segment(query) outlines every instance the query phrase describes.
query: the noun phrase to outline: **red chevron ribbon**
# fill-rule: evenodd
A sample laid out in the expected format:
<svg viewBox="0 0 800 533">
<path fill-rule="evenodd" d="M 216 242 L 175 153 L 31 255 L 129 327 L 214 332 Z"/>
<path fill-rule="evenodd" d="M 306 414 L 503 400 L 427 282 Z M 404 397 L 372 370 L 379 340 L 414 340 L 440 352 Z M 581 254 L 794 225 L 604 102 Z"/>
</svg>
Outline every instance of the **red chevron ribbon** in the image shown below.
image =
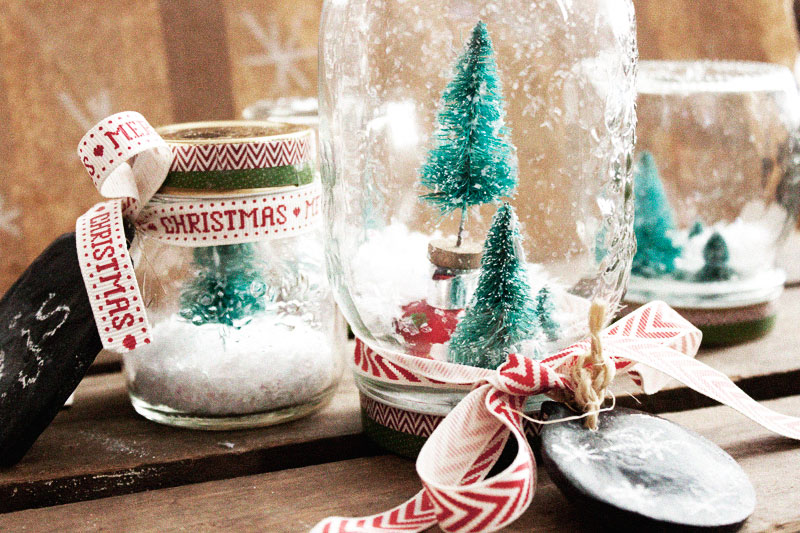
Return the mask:
<svg viewBox="0 0 800 533">
<path fill-rule="evenodd" d="M 416 466 L 424 488 L 410 500 L 384 513 L 362 518 L 329 517 L 312 528 L 312 533 L 381 533 L 420 532 L 437 524 L 446 532 L 472 532 L 495 531 L 515 521 L 529 506 L 535 492 L 536 464 L 525 436 L 519 412 L 528 396 L 575 390 L 570 371 L 579 356 L 589 351 L 590 341 L 585 339 L 539 362 L 512 353 L 497 371 L 481 369 L 389 352 L 378 353 L 359 340 L 355 355 L 355 371 L 376 381 L 431 387 L 468 388 L 473 389 L 435 429 L 420 452 Z M 693 358 L 700 344 L 701 332 L 663 302 L 652 302 L 619 320 L 602 333 L 603 351 L 614 359 L 618 374 L 640 374 L 646 392 L 654 371 L 676 379 L 691 388 L 737 410 L 777 434 L 800 441 L 800 419 L 775 412 L 755 402 L 724 375 Z M 491 478 L 486 477 L 510 436 L 518 441 L 517 455 L 509 467 Z"/>
<path fill-rule="evenodd" d="M 174 172 L 236 170 L 277 167 L 295 165 L 312 160 L 314 155 L 314 135 L 311 129 L 304 128 L 290 134 L 264 139 L 256 139 L 243 143 L 172 144 L 171 148 L 175 156 L 170 170 Z"/>
</svg>

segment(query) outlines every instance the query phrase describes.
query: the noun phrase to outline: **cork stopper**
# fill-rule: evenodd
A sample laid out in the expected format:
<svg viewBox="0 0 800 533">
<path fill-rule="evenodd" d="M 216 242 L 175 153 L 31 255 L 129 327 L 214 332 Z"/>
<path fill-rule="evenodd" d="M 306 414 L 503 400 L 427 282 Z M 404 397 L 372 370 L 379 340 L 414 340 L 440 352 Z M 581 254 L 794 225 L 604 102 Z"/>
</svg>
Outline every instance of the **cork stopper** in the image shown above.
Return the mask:
<svg viewBox="0 0 800 533">
<path fill-rule="evenodd" d="M 439 267 L 444 268 L 463 270 L 470 270 L 480 268 L 481 261 L 483 254 L 483 247 L 480 243 L 466 241 L 462 242 L 461 246 L 457 247 L 455 238 L 447 239 L 436 239 L 429 242 L 428 249 L 428 255 L 430 262 Z"/>
</svg>

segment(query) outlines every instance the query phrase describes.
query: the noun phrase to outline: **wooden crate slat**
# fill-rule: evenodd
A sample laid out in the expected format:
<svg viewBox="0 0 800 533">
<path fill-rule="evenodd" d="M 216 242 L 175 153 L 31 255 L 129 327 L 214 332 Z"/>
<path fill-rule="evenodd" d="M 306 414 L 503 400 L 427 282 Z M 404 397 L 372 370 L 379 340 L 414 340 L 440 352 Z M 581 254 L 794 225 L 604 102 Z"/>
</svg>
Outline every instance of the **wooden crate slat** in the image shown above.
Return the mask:
<svg viewBox="0 0 800 533">
<path fill-rule="evenodd" d="M 362 435 L 357 395 L 351 378 L 346 378 L 329 406 L 309 417 L 283 425 L 248 431 L 210 432 L 172 428 L 149 422 L 136 414 L 129 403 L 121 374 L 110 376 L 90 376 L 77 390 L 75 406 L 59 414 L 53 425 L 47 429 L 21 463 L 0 473 L 0 512 L 52 505 L 144 490 L 291 468 L 374 454 L 375 450 Z"/>
<path fill-rule="evenodd" d="M 164 531 L 180 527 L 195 531 L 224 530 L 305 531 L 321 518 L 329 514 L 348 515 L 378 512 L 389 508 L 415 493 L 419 486 L 412 461 L 387 456 L 357 459 L 278 472 L 172 488 L 36 510 L 0 515 L 0 530 L 12 526 L 48 530 L 95 529 L 137 531 Z M 744 527 L 745 532 L 772 529 L 793 530 L 800 525 L 800 497 L 797 490 L 800 482 L 800 443 L 774 436 L 726 407 L 716 407 L 670 414 L 665 417 L 696 431 L 721 445 L 738 460 L 750 477 L 758 494 L 757 511 Z M 581 518 L 540 469 L 538 477 L 539 485 L 533 504 L 527 513 L 507 531 L 592 531 L 592 525 Z M 800 415 L 800 395 L 767 403 L 775 410 Z"/>
<path fill-rule="evenodd" d="M 271 471 L 357 457 L 376 453 L 361 435 L 358 397 L 349 372 L 345 370 L 345 382 L 331 405 L 323 413 L 288 425 L 260 430 L 225 433 L 209 433 L 169 428 L 146 421 L 134 413 L 127 398 L 122 374 L 91 375 L 78 388 L 75 405 L 59 415 L 22 462 L 14 468 L 0 473 L 0 510 L 9 511 L 117 495 L 149 489 Z M 792 289 L 783 296 L 777 330 L 764 340 L 724 350 L 704 351 L 699 357 L 716 368 L 729 373 L 759 399 L 800 393 L 800 362 L 790 341 L 799 335 L 795 325 L 800 319 L 800 290 Z M 684 387 L 671 384 L 666 391 L 652 397 L 636 396 L 644 409 L 656 412 L 683 410 L 706 401 Z M 619 403 L 635 404 L 635 400 L 622 396 Z M 754 391 L 747 383 L 760 385 Z"/>
</svg>

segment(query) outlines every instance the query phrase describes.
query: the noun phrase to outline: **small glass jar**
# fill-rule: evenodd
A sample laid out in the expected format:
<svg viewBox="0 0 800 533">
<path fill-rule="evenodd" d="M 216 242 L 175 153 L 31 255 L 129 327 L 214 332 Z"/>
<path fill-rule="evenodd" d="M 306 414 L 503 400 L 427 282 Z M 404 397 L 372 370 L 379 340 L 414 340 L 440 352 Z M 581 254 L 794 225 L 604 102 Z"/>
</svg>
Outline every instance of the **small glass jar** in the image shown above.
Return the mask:
<svg viewBox="0 0 800 533">
<path fill-rule="evenodd" d="M 781 293 L 786 274 L 775 266 L 777 251 L 797 218 L 800 205 L 800 156 L 797 133 L 800 122 L 800 106 L 795 78 L 786 67 L 762 63 L 710 61 L 685 62 L 643 61 L 638 80 L 637 164 L 635 173 L 637 250 L 626 300 L 639 304 L 656 298 L 668 302 L 704 331 L 704 345 L 728 344 L 761 336 L 773 326 L 776 308 L 773 303 Z"/>
<path fill-rule="evenodd" d="M 291 220 L 292 213 L 280 208 L 283 195 L 319 195 L 319 185 L 312 165 L 313 149 L 295 165 L 259 167 L 242 159 L 236 168 L 175 171 L 175 164 L 162 188 L 146 207 L 151 213 L 163 214 L 152 223 L 174 231 L 169 236 L 143 226 L 131 249 L 153 334 L 153 342 L 123 357 L 133 407 L 146 418 L 169 425 L 218 430 L 262 426 L 297 418 L 320 408 L 331 396 L 341 373 L 341 348 L 344 342 L 343 322 L 338 317 L 326 277 L 320 223 L 290 234 L 263 231 L 269 236 L 229 244 L 209 245 L 217 235 L 184 233 L 185 239 L 173 239 L 175 230 L 184 230 L 191 220 L 201 232 L 204 221 L 222 220 L 233 225 L 254 219 L 264 229 Z M 305 128 L 269 123 L 228 123 L 172 125 L 159 131 L 177 154 L 186 147 L 231 145 L 250 147 L 294 136 L 313 144 L 313 133 Z M 200 213 L 195 219 L 174 218 L 173 212 L 218 206 L 223 217 Z M 307 215 L 296 207 L 299 217 Z"/>
</svg>

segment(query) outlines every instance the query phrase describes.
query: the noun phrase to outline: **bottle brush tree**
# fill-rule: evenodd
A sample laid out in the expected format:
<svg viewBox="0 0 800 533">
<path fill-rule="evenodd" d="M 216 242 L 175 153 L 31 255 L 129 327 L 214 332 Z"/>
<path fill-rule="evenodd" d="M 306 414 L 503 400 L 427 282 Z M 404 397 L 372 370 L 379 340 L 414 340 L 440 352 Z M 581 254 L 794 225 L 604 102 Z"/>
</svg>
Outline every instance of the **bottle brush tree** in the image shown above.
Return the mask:
<svg viewBox="0 0 800 533">
<path fill-rule="evenodd" d="M 444 216 L 458 209 L 462 210 L 456 245 L 461 246 L 468 207 L 491 202 L 512 193 L 517 184 L 517 169 L 516 150 L 510 140 L 510 134 L 504 122 L 505 117 L 504 102 L 493 49 L 486 25 L 480 21 L 475 27 L 465 51 L 456 64 L 454 77 L 445 89 L 437 118 L 438 124 L 433 147 L 428 154 L 427 161 L 420 170 L 420 184 L 434 191 L 422 196 L 423 200 L 438 208 Z"/>
<path fill-rule="evenodd" d="M 265 306 L 264 295 L 267 287 L 257 266 L 253 245 L 249 243 L 194 248 L 194 259 L 193 264 L 197 271 L 196 277 L 182 290 L 180 316 L 197 325 L 212 323 L 222 324 L 239 328 L 248 323 L 257 312 L 264 310 Z"/>
<path fill-rule="evenodd" d="M 521 342 L 537 337 L 539 333 L 538 320 L 529 284 L 521 245 L 517 219 L 512 207 L 506 202 L 498 210 L 494 217 L 485 242 L 478 285 L 471 301 L 451 338 L 448 357 L 451 362 L 473 366 L 494 369 L 503 363 L 509 353 L 520 348 Z"/>
<path fill-rule="evenodd" d="M 701 282 L 725 281 L 732 278 L 734 274 L 733 269 L 728 266 L 729 252 L 727 244 L 720 233 L 714 232 L 708 240 L 703 250 L 704 266 L 699 270 L 695 276 L 695 280 Z"/>
<path fill-rule="evenodd" d="M 681 249 L 673 243 L 670 233 L 675 230 L 674 217 L 657 170 L 653 156 L 648 152 L 642 152 L 634 176 L 635 205 L 634 230 L 637 243 L 637 250 L 633 260 L 632 274 L 650 278 L 666 275 L 675 271 L 675 260 L 681 255 Z"/>
<path fill-rule="evenodd" d="M 554 341 L 558 339 L 560 328 L 558 322 L 554 319 L 555 307 L 549 288 L 545 286 L 538 291 L 536 298 L 536 313 L 539 325 L 549 341 Z"/>
</svg>

